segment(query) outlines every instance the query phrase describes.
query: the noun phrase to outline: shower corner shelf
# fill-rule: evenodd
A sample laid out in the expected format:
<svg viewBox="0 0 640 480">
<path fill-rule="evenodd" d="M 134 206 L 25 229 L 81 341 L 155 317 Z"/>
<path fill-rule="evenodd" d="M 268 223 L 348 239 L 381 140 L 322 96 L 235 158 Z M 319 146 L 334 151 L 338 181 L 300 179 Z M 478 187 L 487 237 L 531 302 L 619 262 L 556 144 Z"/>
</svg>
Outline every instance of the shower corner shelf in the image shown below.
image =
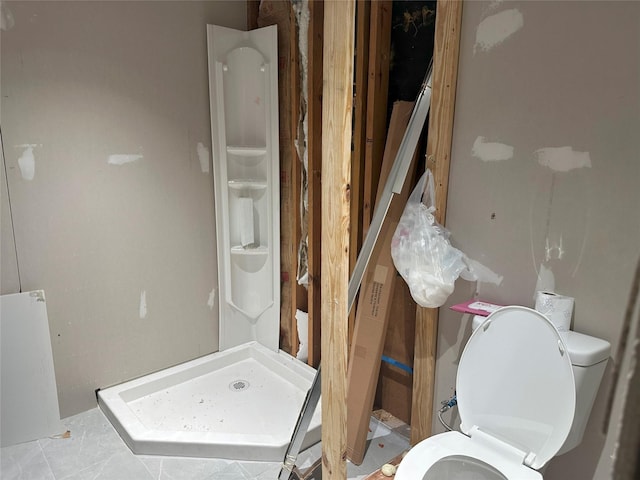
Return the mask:
<svg viewBox="0 0 640 480">
<path fill-rule="evenodd" d="M 251 247 L 245 247 L 237 245 L 230 248 L 231 255 L 246 256 L 252 256 L 267 257 L 269 254 L 269 248 L 265 246 Z"/>
<path fill-rule="evenodd" d="M 267 152 L 267 146 L 248 146 L 228 145 L 226 148 L 226 152 L 234 155 L 250 157 L 265 155 Z"/>
<path fill-rule="evenodd" d="M 263 180 L 243 179 L 235 179 L 233 180 L 228 180 L 228 188 L 235 190 L 265 190 L 267 187 L 267 182 Z"/>
<path fill-rule="evenodd" d="M 276 352 L 279 348 L 280 302 L 279 136 L 277 88 L 277 30 L 275 26 L 244 32 L 212 26 L 209 30 L 209 60 L 212 139 L 215 146 L 214 181 L 219 287 L 224 294 L 219 301 L 219 347 L 221 351 L 251 341 L 256 341 Z"/>
</svg>

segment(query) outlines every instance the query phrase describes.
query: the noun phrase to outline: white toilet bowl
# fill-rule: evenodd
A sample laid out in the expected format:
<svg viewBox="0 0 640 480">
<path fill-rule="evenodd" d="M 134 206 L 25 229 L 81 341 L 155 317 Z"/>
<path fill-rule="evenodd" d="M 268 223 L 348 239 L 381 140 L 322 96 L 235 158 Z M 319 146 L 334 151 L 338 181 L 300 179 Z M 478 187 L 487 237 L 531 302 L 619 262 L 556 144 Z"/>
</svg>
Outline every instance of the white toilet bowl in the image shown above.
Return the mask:
<svg viewBox="0 0 640 480">
<path fill-rule="evenodd" d="M 534 310 L 518 306 L 502 307 L 490 315 L 480 328 L 475 330 L 465 348 L 459 363 L 456 386 L 462 432 L 449 432 L 433 436 L 421 442 L 411 449 L 399 465 L 395 480 L 518 480 L 543 479 L 539 471 L 561 448 L 571 428 L 575 412 L 576 396 L 571 362 L 564 343 L 555 327 L 545 316 Z"/>
<path fill-rule="evenodd" d="M 403 459 L 394 479 L 431 480 L 531 480 L 538 480 L 543 477 L 535 470 L 522 464 L 523 457 L 514 452 L 511 461 L 507 461 L 509 453 L 483 445 L 478 442 L 472 442 L 470 437 L 458 432 L 452 431 L 431 437 L 419 443 Z M 493 466 L 500 465 L 500 469 Z"/>
</svg>

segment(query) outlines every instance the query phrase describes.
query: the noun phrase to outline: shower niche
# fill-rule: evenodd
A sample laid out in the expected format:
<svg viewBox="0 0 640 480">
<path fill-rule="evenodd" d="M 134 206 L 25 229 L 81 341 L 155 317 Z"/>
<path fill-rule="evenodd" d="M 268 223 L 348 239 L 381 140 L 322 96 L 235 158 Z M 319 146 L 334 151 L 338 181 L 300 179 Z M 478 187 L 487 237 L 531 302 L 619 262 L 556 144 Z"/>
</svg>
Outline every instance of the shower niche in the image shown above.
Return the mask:
<svg viewBox="0 0 640 480">
<path fill-rule="evenodd" d="M 220 351 L 250 341 L 256 341 L 273 350 L 278 351 L 280 306 L 279 283 L 279 152 L 277 86 L 277 31 L 275 26 L 247 32 L 242 32 L 218 26 L 210 26 L 210 90 L 212 121 L 213 162 L 220 297 Z"/>
</svg>

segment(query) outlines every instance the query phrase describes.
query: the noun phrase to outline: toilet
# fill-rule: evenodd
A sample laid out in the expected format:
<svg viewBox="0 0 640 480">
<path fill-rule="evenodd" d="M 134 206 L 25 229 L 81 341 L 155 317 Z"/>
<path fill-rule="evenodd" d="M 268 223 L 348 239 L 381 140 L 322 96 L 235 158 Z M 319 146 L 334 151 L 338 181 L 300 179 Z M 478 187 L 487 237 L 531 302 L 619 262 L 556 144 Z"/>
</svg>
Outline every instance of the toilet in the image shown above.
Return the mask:
<svg viewBox="0 0 640 480">
<path fill-rule="evenodd" d="M 410 450 L 400 464 L 394 480 L 442 480 L 446 479 L 501 480 L 543 479 L 539 470 L 553 457 L 577 446 L 581 441 L 610 352 L 610 344 L 606 341 L 575 332 L 566 332 L 563 338 L 546 316 L 532 309 L 520 306 L 507 306 L 497 310 L 478 323 L 463 352 L 459 364 L 456 382 L 457 401 L 461 420 L 460 432 L 452 431 L 433 436 L 419 443 Z"/>
</svg>

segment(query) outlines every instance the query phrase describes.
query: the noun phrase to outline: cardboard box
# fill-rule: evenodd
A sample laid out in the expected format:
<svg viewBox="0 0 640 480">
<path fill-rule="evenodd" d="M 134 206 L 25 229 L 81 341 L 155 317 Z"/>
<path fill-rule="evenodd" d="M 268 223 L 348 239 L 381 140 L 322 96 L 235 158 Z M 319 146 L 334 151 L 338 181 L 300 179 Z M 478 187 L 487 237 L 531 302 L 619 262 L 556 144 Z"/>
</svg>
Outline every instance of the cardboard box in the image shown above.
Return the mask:
<svg viewBox="0 0 640 480">
<path fill-rule="evenodd" d="M 409 170 L 408 178 L 401 193 L 394 196 L 383 224 L 362 283 L 358 300 L 354 333 L 349 357 L 347 403 L 347 457 L 356 465 L 362 463 L 366 449 L 366 439 L 376 391 L 381 360 L 392 304 L 392 296 L 395 287 L 397 275 L 391 256 L 391 241 L 412 187 L 412 179 L 416 164 L 415 154 Z M 413 106 L 413 102 L 396 102 L 392 114 L 383 162 L 380 187 L 378 191 L 379 196 L 384 183 L 394 161 L 405 131 Z"/>
<path fill-rule="evenodd" d="M 413 367 L 416 313 L 416 304 L 411 295 L 407 284 L 401 279 L 397 279 L 392 299 L 393 316 L 388 325 L 383 355 L 408 367 Z M 410 425 L 413 388 L 413 375 L 402 368 L 383 361 L 381 365 L 375 401 L 375 408 L 380 408 L 393 415 L 405 423 Z"/>
</svg>

